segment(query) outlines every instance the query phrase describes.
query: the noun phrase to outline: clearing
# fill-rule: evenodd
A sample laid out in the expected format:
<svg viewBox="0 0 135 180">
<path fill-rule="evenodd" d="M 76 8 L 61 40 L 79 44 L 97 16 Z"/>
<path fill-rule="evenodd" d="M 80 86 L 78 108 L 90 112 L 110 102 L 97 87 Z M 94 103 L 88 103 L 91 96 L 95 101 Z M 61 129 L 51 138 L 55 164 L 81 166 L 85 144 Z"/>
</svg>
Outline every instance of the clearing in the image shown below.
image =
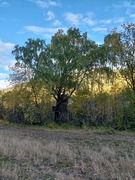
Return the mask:
<svg viewBox="0 0 135 180">
<path fill-rule="evenodd" d="M 135 179 L 135 135 L 107 134 L 93 134 L 78 130 L 74 131 L 60 131 L 49 130 L 33 129 L 29 127 L 16 127 L 0 126 L 0 180 L 104 180 L 108 179 L 129 180 Z"/>
</svg>

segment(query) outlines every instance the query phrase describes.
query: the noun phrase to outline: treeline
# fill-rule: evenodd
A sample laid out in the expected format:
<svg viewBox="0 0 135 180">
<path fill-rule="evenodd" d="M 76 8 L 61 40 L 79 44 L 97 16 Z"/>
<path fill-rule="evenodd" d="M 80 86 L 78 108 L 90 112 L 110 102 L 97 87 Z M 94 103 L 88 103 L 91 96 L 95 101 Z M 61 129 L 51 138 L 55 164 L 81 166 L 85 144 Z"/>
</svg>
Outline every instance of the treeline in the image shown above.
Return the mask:
<svg viewBox="0 0 135 180">
<path fill-rule="evenodd" d="M 87 33 L 80 34 L 79 29 L 73 28 L 68 29 L 66 33 L 62 30 L 58 30 L 58 32 L 52 36 L 50 44 L 46 44 L 44 40 L 36 39 L 38 40 L 28 39 L 24 46 L 16 45 L 12 53 L 15 56 L 16 62 L 12 68 L 12 73 L 9 80 L 14 84 L 14 88 L 9 91 L 0 94 L 0 118 L 16 123 L 46 125 L 55 121 L 52 106 L 59 103 L 62 94 L 66 92 L 68 94 L 69 98 L 68 112 L 62 113 L 57 122 L 58 124 L 66 123 L 77 126 L 106 126 L 121 130 L 126 129 L 135 129 L 135 24 L 127 24 L 122 26 L 123 30 L 119 33 L 117 29 L 114 29 L 106 36 L 103 45 L 98 45 L 93 41 L 88 39 Z"/>
<path fill-rule="evenodd" d="M 133 99 L 134 95 L 130 88 L 116 87 L 115 83 L 111 85 L 108 85 L 111 90 L 101 89 L 105 87 L 100 87 L 100 89 L 93 92 L 91 87 L 84 83 L 73 95 L 69 102 L 70 102 L 68 108 L 68 113 L 63 116 L 59 121 L 61 125 L 61 123 L 65 123 L 79 127 L 82 125 L 89 127 L 94 126 L 103 126 L 110 127 L 116 129 L 123 130 L 130 129 L 135 130 L 135 114 L 134 112 L 135 108 Z M 52 111 L 52 107 L 55 103 L 50 93 L 48 93 L 42 90 L 35 92 L 35 94 L 29 89 L 24 86 L 22 87 L 17 87 L 10 91 L 5 93 L 1 93 L 0 106 L 0 118 L 8 121 L 14 123 L 28 124 L 39 125 L 44 125 L 53 124 L 54 120 L 54 112 Z"/>
</svg>

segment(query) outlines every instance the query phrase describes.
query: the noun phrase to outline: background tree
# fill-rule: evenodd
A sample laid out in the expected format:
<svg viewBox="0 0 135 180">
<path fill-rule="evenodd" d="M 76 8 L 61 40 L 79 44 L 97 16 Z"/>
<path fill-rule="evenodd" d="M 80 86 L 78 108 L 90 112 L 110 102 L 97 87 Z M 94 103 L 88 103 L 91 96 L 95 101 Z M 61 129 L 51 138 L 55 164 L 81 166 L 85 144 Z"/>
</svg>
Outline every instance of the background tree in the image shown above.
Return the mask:
<svg viewBox="0 0 135 180">
<path fill-rule="evenodd" d="M 15 46 L 13 53 L 16 59 L 16 63 L 12 70 L 11 78 L 12 82 L 18 85 L 9 92 L 2 94 L 0 100 L 2 117 L 11 121 L 11 122 L 37 124 L 47 124 L 47 122 L 51 123 L 52 116 L 51 107 L 54 102 L 52 101 L 56 100 L 56 104 L 59 104 L 63 93 L 68 93 L 72 97 L 73 103 L 69 105 L 70 113 L 70 123 L 79 126 L 81 122 L 88 126 L 98 126 L 102 125 L 119 129 L 135 129 L 135 109 L 133 96 L 134 94 L 133 82 L 134 78 L 134 43 L 133 39 L 134 25 L 131 24 L 130 31 L 126 31 L 129 24 L 123 26 L 123 31 L 119 32 L 115 29 L 107 36 L 106 36 L 104 44 L 98 45 L 94 42 L 88 39 L 87 33 L 80 33 L 79 29 L 73 28 L 68 29 L 67 32 L 60 30 L 52 37 L 50 43 L 46 44 L 44 40 L 36 39 L 37 40 L 28 39 L 24 46 Z M 122 77 L 127 81 L 129 86 L 123 86 L 126 84 Z M 115 77 L 113 72 L 119 72 Z M 110 74 L 114 77 L 110 81 Z M 129 34 L 131 34 L 131 38 L 128 41 Z M 57 122 L 61 122 L 60 117 Z M 53 95 L 54 99 L 50 97 Z"/>
<path fill-rule="evenodd" d="M 120 31 L 116 30 L 118 29 L 113 29 L 112 32 L 105 37 L 105 42 L 104 44 L 106 48 L 106 49 L 108 61 L 109 66 L 110 64 L 117 69 L 117 73 L 121 73 L 120 74 L 127 83 L 128 84 L 124 87 L 127 92 L 125 94 L 125 98 L 123 97 L 125 101 L 124 106 L 121 106 L 122 108 L 121 112 L 118 118 L 118 113 L 116 113 L 116 120 L 121 119 L 121 125 L 125 124 L 126 121 L 126 127 L 127 125 L 130 127 L 134 128 L 135 126 L 135 120 L 134 122 L 135 116 L 135 24 L 133 23 L 129 23 L 131 24 L 126 24 L 122 25 L 122 30 Z"/>
<path fill-rule="evenodd" d="M 37 40 L 28 39 L 24 46 L 21 47 L 17 45 L 12 53 L 15 55 L 16 61 L 15 67 L 12 68 L 13 72 L 11 75 L 11 81 L 19 83 L 29 82 L 35 80 L 36 83 L 41 83 L 53 96 L 56 100 L 56 104 L 59 103 L 62 93 L 68 93 L 70 97 L 72 94 L 79 86 L 88 73 L 90 73 L 96 66 L 97 62 L 96 55 L 96 51 L 98 47 L 94 41 L 89 40 L 86 33 L 80 33 L 79 29 L 73 28 L 69 28 L 65 34 L 63 30 L 59 30 L 52 38 L 50 44 L 46 44 L 44 40 L 37 39 Z"/>
<path fill-rule="evenodd" d="M 40 60 L 41 60 L 37 74 L 44 81 L 47 86 L 47 87 L 51 92 L 55 99 L 58 100 L 63 91 L 67 91 L 70 95 L 71 96 L 73 92 L 77 89 L 85 77 L 88 72 L 93 69 L 96 62 L 92 55 L 97 47 L 97 45 L 92 41 L 88 40 L 87 33 L 85 33 L 81 34 L 79 30 L 75 28 L 71 28 L 67 31 L 66 35 L 63 30 L 59 30 L 53 37 L 52 35 L 51 43 L 47 47 L 40 55 Z"/>
<path fill-rule="evenodd" d="M 117 31 L 117 29 L 113 29 L 111 33 L 105 37 L 105 43 L 106 49 L 108 53 L 108 63 L 113 64 L 111 65 L 118 69 L 123 78 L 124 78 L 129 86 L 133 91 L 133 92 L 135 96 L 135 24 L 131 23 L 132 24 L 126 24 L 122 25 L 122 31 L 120 32 Z"/>
</svg>

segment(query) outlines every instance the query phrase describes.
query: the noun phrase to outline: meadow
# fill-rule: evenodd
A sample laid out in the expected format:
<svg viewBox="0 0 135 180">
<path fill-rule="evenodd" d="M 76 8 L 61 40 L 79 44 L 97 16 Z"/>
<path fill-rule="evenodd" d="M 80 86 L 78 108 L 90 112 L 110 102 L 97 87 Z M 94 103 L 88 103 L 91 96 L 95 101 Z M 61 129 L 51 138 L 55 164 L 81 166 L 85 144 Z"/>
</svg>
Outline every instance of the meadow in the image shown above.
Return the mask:
<svg viewBox="0 0 135 180">
<path fill-rule="evenodd" d="M 118 133 L 114 134 L 100 133 L 95 131 L 73 130 L 67 130 L 63 131 L 59 130 L 34 129 L 27 127 L 16 127 L 0 126 L 0 180 L 91 180 L 105 180 L 109 179 L 126 180 L 131 180 L 135 179 L 135 136 L 132 134 L 122 134 Z"/>
</svg>

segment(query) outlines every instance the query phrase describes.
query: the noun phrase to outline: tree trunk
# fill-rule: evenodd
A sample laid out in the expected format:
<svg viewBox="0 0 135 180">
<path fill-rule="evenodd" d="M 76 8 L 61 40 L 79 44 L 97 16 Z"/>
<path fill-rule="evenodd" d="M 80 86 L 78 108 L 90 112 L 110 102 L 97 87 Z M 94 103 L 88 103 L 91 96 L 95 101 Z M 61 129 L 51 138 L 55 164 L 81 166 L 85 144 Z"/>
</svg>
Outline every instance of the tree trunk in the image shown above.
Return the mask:
<svg viewBox="0 0 135 180">
<path fill-rule="evenodd" d="M 60 95 L 56 101 L 56 105 L 54 111 L 55 112 L 54 116 L 54 120 L 56 123 L 60 123 L 64 122 L 67 118 L 66 115 L 67 117 L 67 113 L 68 99 L 69 98 L 66 94 L 62 94 L 61 97 Z"/>
</svg>

